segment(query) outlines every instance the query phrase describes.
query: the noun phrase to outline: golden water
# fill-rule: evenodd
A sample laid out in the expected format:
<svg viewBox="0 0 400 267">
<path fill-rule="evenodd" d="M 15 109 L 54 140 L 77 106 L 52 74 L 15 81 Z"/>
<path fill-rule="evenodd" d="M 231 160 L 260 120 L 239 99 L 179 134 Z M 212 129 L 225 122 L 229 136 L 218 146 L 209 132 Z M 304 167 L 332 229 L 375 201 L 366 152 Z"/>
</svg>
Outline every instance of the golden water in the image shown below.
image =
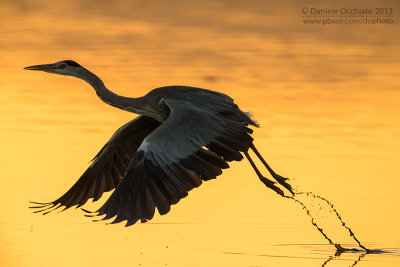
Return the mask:
<svg viewBox="0 0 400 267">
<path fill-rule="evenodd" d="M 0 262 L 2 266 L 121 266 L 126 265 L 161 266 L 332 266 L 349 266 L 359 259 L 360 253 L 346 253 L 334 258 L 335 250 L 310 223 L 306 213 L 296 204 L 281 197 L 261 184 L 247 161 L 236 162 L 217 179 L 206 183 L 194 190 L 165 216 L 157 216 L 148 223 L 125 228 L 121 225 L 94 223 L 79 210 L 74 209 L 45 216 L 32 214 L 27 201 L 51 201 L 63 194 L 88 166 L 89 161 L 119 126 L 135 116 L 106 105 L 97 98 L 92 88 L 78 79 L 22 70 L 24 66 L 72 59 L 99 75 L 110 89 L 122 95 L 139 96 L 158 86 L 177 84 L 197 86 L 221 91 L 233 97 L 243 110 L 251 111 L 262 127 L 254 131 L 256 145 L 269 164 L 281 175 L 290 177 L 304 191 L 313 191 L 332 201 L 344 220 L 368 248 L 386 249 L 395 253 L 362 256 L 359 266 L 398 266 L 400 262 L 400 169 L 398 165 L 400 153 L 400 23 L 397 18 L 400 11 L 400 4 L 388 1 L 358 1 L 370 7 L 384 4 L 393 8 L 396 15 L 394 25 L 345 25 L 311 26 L 302 24 L 300 11 L 303 5 L 291 2 L 237 1 L 151 1 L 147 4 L 137 1 L 119 1 L 109 2 L 74 0 L 62 2 L 17 0 L 0 2 L 0 93 L 0 182 Z M 344 243 L 351 242 L 347 234 L 339 231 L 334 237 Z M 88 203 L 85 208 L 93 210 L 102 203 Z M 349 6 L 345 1 L 338 1 L 337 6 Z"/>
</svg>

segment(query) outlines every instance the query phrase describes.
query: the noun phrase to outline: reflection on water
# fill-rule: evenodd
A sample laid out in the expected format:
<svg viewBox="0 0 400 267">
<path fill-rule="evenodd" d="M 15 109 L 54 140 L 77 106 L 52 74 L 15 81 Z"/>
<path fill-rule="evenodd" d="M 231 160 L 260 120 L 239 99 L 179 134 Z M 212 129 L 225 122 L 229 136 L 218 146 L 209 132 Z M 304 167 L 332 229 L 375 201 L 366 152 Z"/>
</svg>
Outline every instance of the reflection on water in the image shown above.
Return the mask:
<svg viewBox="0 0 400 267">
<path fill-rule="evenodd" d="M 257 257 L 272 258 L 287 258 L 317 260 L 321 263 L 319 266 L 330 266 L 335 261 L 343 262 L 337 266 L 356 266 L 360 261 L 364 260 L 368 260 L 375 261 L 378 259 L 376 254 L 379 254 L 379 257 L 383 258 L 382 262 L 388 259 L 393 259 L 391 256 L 398 258 L 400 257 L 399 251 L 391 250 L 384 250 L 374 253 L 368 253 L 364 251 L 355 251 L 351 253 L 341 252 L 335 252 L 330 255 L 326 249 L 326 245 L 322 244 L 281 244 L 280 247 L 290 246 L 291 250 L 289 253 L 293 253 L 293 251 L 297 249 L 301 249 L 304 251 L 308 251 L 309 256 L 298 256 L 287 254 L 286 255 L 284 249 L 279 252 L 282 254 L 270 254 L 266 253 L 258 254 L 253 254 L 238 252 L 231 252 L 225 251 L 220 253 L 231 255 L 249 255 Z M 317 264 L 314 266 L 318 266 Z"/>
<path fill-rule="evenodd" d="M 285 252 L 284 250 L 280 250 L 282 254 L 269 254 L 265 253 L 261 254 L 251 254 L 251 256 L 270 258 L 295 258 L 316 260 L 320 260 L 321 264 L 320 266 L 329 266 L 335 261 L 345 261 L 344 263 L 338 266 L 356 266 L 360 261 L 369 259 L 367 258 L 371 256 L 370 260 L 374 261 L 378 258 L 374 258 L 374 254 L 379 254 L 381 258 L 389 257 L 387 258 L 392 259 L 390 256 L 394 256 L 396 258 L 400 257 L 399 250 L 391 250 L 387 249 L 368 253 L 368 252 L 362 250 L 350 252 L 339 252 L 337 251 L 330 255 L 326 250 L 326 245 L 322 244 L 282 244 L 276 246 L 283 247 L 287 246 L 291 247 L 291 251 L 301 248 L 300 249 L 309 251 L 309 256 L 296 256 L 288 254 L 284 254 Z M 231 252 L 225 251 L 220 253 L 232 255 L 250 255 L 249 253 L 235 252 Z"/>
<path fill-rule="evenodd" d="M 0 5 L 0 57 L 0 113 L 0 176 L 2 180 L 0 218 L 0 259 L 2 266 L 33 266 L 66 265 L 87 266 L 95 261 L 97 265 L 246 266 L 315 266 L 328 265 L 352 266 L 361 257 L 362 266 L 398 266 L 400 241 L 399 176 L 398 162 L 400 147 L 400 98 L 399 33 L 399 22 L 392 25 L 332 25 L 325 27 L 302 25 L 298 12 L 302 8 L 291 2 L 237 1 L 178 1 L 174 4 L 163 1 L 121 1 L 93 3 L 85 0 L 57 1 L 3 1 Z M 78 210 L 44 216 L 32 215 L 28 208 L 28 200 L 53 200 L 69 188 L 87 167 L 89 162 L 117 128 L 133 118 L 132 114 L 117 110 L 102 103 L 89 86 L 73 78 L 26 72 L 21 67 L 71 58 L 99 75 L 113 91 L 125 96 L 139 96 L 158 86 L 180 84 L 209 88 L 228 93 L 245 110 L 250 110 L 262 126 L 254 134 L 260 152 L 279 174 L 295 178 L 297 184 L 332 201 L 342 217 L 367 248 L 377 248 L 395 252 L 383 254 L 344 253 L 334 257 L 335 249 L 326 245 L 300 245 L 326 242 L 310 224 L 306 215 L 296 205 L 265 189 L 245 162 L 235 163 L 216 180 L 205 183 L 174 207 L 167 216 L 157 216 L 149 223 L 127 228 L 91 222 Z M 338 241 L 347 245 L 348 233 L 335 235 Z M 382 5 L 382 1 L 368 1 L 368 6 Z M 397 13 L 400 4 L 387 1 Z M 94 209 L 102 203 L 89 203 L 86 208 Z M 334 4 L 347 6 L 347 1 L 338 1 Z"/>
</svg>

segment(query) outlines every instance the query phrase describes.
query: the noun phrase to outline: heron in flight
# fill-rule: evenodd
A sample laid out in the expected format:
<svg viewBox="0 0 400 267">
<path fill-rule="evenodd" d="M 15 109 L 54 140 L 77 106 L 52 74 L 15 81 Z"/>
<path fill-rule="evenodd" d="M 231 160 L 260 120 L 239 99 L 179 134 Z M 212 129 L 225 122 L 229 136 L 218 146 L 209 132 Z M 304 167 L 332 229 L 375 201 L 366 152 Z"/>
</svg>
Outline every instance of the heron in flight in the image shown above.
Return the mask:
<svg viewBox="0 0 400 267">
<path fill-rule="evenodd" d="M 127 221 L 125 226 L 130 226 L 138 221 L 145 222 L 153 218 L 156 207 L 160 215 L 168 214 L 171 205 L 175 204 L 188 195 L 188 191 L 221 174 L 222 170 L 229 167 L 228 162 L 242 160 L 244 154 L 262 182 L 277 193 L 285 197 L 284 191 L 273 181 L 263 176 L 248 153 L 249 148 L 254 152 L 277 182 L 293 194 L 292 188 L 285 178 L 274 172 L 262 157 L 253 144 L 252 131 L 249 126 L 259 127 L 257 123 L 238 107 L 230 97 L 222 93 L 204 89 L 186 86 L 167 86 L 154 89 L 142 97 L 134 98 L 120 96 L 107 89 L 99 77 L 72 60 L 66 60 L 55 63 L 26 67 L 25 70 L 39 70 L 51 73 L 77 77 L 89 83 L 95 90 L 100 99 L 106 103 L 117 108 L 140 115 L 118 129 L 94 158 L 90 166 L 66 193 L 54 201 L 47 203 L 32 202 L 36 211 L 46 214 L 59 208 L 67 209 L 74 206 L 81 207 L 91 198 L 96 201 L 106 192 L 115 189 L 107 201 L 95 212 L 97 216 L 104 215 L 102 221 L 115 217 L 112 223 Z"/>
</svg>

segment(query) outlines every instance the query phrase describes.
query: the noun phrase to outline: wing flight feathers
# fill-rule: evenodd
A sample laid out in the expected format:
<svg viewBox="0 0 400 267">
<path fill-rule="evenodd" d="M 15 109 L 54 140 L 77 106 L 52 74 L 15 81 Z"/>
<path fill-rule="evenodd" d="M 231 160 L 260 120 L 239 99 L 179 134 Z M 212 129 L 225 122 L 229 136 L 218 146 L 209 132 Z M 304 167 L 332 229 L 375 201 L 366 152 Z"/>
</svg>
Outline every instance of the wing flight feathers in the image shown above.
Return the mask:
<svg viewBox="0 0 400 267">
<path fill-rule="evenodd" d="M 92 197 L 94 202 L 99 199 L 105 191 L 107 192 L 117 187 L 120 181 L 125 173 L 127 168 L 144 138 L 158 127 L 160 123 L 152 118 L 144 116 L 140 116 L 135 119 L 122 126 L 113 135 L 94 158 L 89 168 L 85 171 L 77 182 L 63 195 L 54 201 L 46 203 L 34 202 L 30 203 L 36 204 L 30 208 L 38 209 L 34 212 L 42 212 L 44 215 L 59 208 L 64 207 L 61 211 L 69 208 L 75 206 L 79 207 L 83 205 Z"/>
</svg>

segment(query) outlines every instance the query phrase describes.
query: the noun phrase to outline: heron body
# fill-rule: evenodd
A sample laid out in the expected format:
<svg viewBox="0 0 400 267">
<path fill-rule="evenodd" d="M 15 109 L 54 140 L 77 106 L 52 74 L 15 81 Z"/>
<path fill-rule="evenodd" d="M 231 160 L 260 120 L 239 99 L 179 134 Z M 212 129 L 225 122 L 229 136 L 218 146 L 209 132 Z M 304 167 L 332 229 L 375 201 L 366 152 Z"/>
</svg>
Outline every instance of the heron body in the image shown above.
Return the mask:
<svg viewBox="0 0 400 267">
<path fill-rule="evenodd" d="M 257 123 L 251 119 L 248 113 L 241 111 L 230 97 L 222 93 L 199 88 L 184 86 L 169 86 L 157 88 L 142 97 L 134 98 L 120 96 L 107 89 L 99 77 L 70 59 L 56 63 L 26 67 L 27 70 L 40 70 L 51 73 L 73 76 L 84 80 L 92 86 L 101 100 L 110 105 L 140 115 L 118 129 L 95 157 L 89 167 L 75 184 L 62 196 L 56 200 L 48 203 L 35 202 L 37 211 L 45 214 L 59 208 L 81 207 L 89 199 L 98 200 L 104 192 L 116 189 L 101 208 L 97 210 L 96 215 L 104 215 L 103 220 L 115 217 L 113 223 L 127 220 L 126 227 L 140 220 L 144 222 L 152 219 L 156 208 L 161 215 L 169 212 L 171 205 L 178 203 L 192 189 L 199 186 L 204 181 L 215 178 L 222 173 L 222 169 L 228 168 L 229 161 L 240 161 L 244 153 L 262 182 L 279 194 L 284 195 L 283 191 L 272 181 L 261 175 L 248 153 L 250 147 L 261 160 L 276 181 L 292 193 L 291 186 L 286 182 L 287 178 L 281 177 L 272 170 L 254 147 L 250 126 L 258 127 Z"/>
</svg>

